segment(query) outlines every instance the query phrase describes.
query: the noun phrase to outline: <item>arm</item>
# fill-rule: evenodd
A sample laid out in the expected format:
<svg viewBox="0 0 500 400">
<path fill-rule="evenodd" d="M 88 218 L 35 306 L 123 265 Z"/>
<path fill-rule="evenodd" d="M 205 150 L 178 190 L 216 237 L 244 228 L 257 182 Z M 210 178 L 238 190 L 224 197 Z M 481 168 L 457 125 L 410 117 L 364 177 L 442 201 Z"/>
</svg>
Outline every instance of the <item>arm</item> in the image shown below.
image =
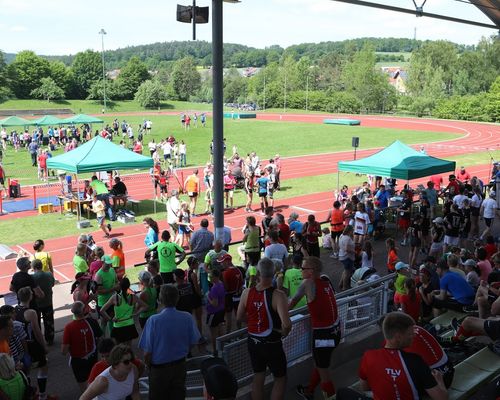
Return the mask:
<svg viewBox="0 0 500 400">
<path fill-rule="evenodd" d="M 273 305 L 280 318 L 282 326 L 282 336 L 285 337 L 290 333 L 292 326 L 288 311 L 287 299 L 284 293 L 279 291 L 273 291 Z"/>
<path fill-rule="evenodd" d="M 242 294 L 238 308 L 237 313 L 237 321 L 240 322 L 245 322 L 246 320 L 246 312 L 245 312 L 248 295 L 248 290 L 250 289 L 245 289 Z"/>
<path fill-rule="evenodd" d="M 41 331 L 36 312 L 34 310 L 28 309 L 30 310 L 25 311 L 25 318 L 27 321 L 31 323 L 32 330 L 35 338 L 38 343 L 42 345 L 45 350 L 46 350 L 46 343 L 43 335 Z"/>
<path fill-rule="evenodd" d="M 441 300 L 445 300 L 447 297 L 447 291 L 442 289 L 441 289 L 439 294 L 435 296 L 437 299 Z"/>
<path fill-rule="evenodd" d="M 67 355 L 69 351 L 69 347 L 71 347 L 67 344 L 62 344 L 61 349 L 62 356 L 63 355 Z"/>
<path fill-rule="evenodd" d="M 133 300 L 135 307 L 135 311 L 134 316 L 138 316 L 141 312 L 145 311 L 148 309 L 148 305 L 138 296 L 134 295 L 133 298 L 135 300 Z"/>
<path fill-rule="evenodd" d="M 111 297 L 110 298 L 104 305 L 101 309 L 100 311 L 105 320 L 108 321 L 112 320 L 108 314 L 107 314 L 106 310 L 113 305 L 113 306 L 115 305 L 115 301 L 116 295 Z"/>
<path fill-rule="evenodd" d="M 306 293 L 305 286 L 305 281 L 303 281 L 298 288 L 297 291 L 294 296 L 290 301 L 288 307 L 289 309 L 293 309 L 300 300 Z"/>
<path fill-rule="evenodd" d="M 134 370 L 134 383 L 133 390 L 131 396 L 132 400 L 139 400 L 141 399 L 139 391 L 139 386 L 138 381 L 139 373 L 137 368 L 134 364 L 133 368 Z"/>
<path fill-rule="evenodd" d="M 79 400 L 92 400 L 97 397 L 97 396 L 106 392 L 108 388 L 108 384 L 107 379 L 106 379 L 102 377 L 97 377 L 87 388 L 84 393 L 80 396 Z"/>
<path fill-rule="evenodd" d="M 426 389 L 426 391 L 429 396 L 432 400 L 447 400 L 448 398 L 448 393 L 446 388 L 444 384 L 442 374 L 438 371 L 434 370 L 433 369 L 432 374 L 437 383 L 437 385 L 429 389 Z"/>
</svg>

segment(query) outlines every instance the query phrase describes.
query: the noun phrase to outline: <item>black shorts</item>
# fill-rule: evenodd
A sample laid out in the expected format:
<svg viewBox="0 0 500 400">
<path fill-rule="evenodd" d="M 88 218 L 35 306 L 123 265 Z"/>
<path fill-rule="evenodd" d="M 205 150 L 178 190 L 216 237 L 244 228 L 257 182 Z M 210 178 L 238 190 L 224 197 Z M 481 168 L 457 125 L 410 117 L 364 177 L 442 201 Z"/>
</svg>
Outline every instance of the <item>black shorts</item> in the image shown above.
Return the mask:
<svg viewBox="0 0 500 400">
<path fill-rule="evenodd" d="M 193 198 L 197 198 L 198 196 L 198 192 L 188 192 L 188 197 Z"/>
<path fill-rule="evenodd" d="M 259 191 L 259 197 L 267 197 L 268 193 L 266 192 L 260 193 Z"/>
<path fill-rule="evenodd" d="M 112 331 L 111 332 L 111 337 L 115 339 L 116 340 L 118 344 L 130 341 L 138 337 L 138 333 L 135 324 L 134 324 L 122 327 L 113 327 Z"/>
<path fill-rule="evenodd" d="M 268 367 L 275 378 L 278 378 L 286 376 L 287 366 L 286 358 L 281 341 L 271 342 L 262 342 L 260 339 L 249 336 L 247 340 L 247 344 L 252 366 L 254 373 L 261 373 L 265 372 L 267 367 Z"/>
<path fill-rule="evenodd" d="M 71 358 L 70 363 L 75 378 L 78 383 L 87 382 L 89 376 L 93 366 L 97 361 L 97 351 L 94 354 L 87 358 Z"/>
<path fill-rule="evenodd" d="M 486 333 L 492 340 L 496 340 L 500 339 L 500 320 L 486 320 L 485 319 L 483 328 Z"/>
<path fill-rule="evenodd" d="M 491 227 L 491 223 L 492 225 L 493 218 L 484 218 L 485 223 L 487 227 Z"/>
<path fill-rule="evenodd" d="M 331 355 L 333 351 L 339 344 L 341 338 L 340 323 L 330 328 L 322 329 L 313 329 L 312 340 L 313 340 L 312 347 L 313 358 L 317 368 L 329 368 L 331 361 Z"/>
<path fill-rule="evenodd" d="M 480 207 L 470 207 L 471 211 L 471 216 L 479 217 L 480 215 Z"/>
<path fill-rule="evenodd" d="M 339 239 L 343 232 L 344 231 L 334 231 L 332 228 L 331 232 L 331 236 L 332 240 L 336 240 L 338 237 Z"/>
<path fill-rule="evenodd" d="M 232 293 L 227 293 L 225 297 L 225 312 L 228 313 L 232 312 L 232 311 L 236 312 L 238 308 L 240 301 L 240 295 L 239 295 Z"/>
<path fill-rule="evenodd" d="M 45 351 L 42 345 L 37 342 L 36 340 L 31 340 L 33 341 L 28 341 L 28 352 L 32 360 L 32 362 L 34 362 L 38 363 L 38 367 L 42 367 L 46 365 L 47 363 L 47 359 Z"/>
<path fill-rule="evenodd" d="M 225 310 L 221 310 L 213 314 L 207 314 L 206 320 L 206 324 L 210 327 L 216 327 L 225 322 Z"/>
<path fill-rule="evenodd" d="M 256 266 L 258 263 L 261 257 L 261 253 L 260 251 L 258 252 L 245 252 L 246 261 L 249 265 Z"/>
<path fill-rule="evenodd" d="M 0 177 L 0 183 L 3 187 L 4 183 L 4 178 L 2 177 Z"/>
</svg>

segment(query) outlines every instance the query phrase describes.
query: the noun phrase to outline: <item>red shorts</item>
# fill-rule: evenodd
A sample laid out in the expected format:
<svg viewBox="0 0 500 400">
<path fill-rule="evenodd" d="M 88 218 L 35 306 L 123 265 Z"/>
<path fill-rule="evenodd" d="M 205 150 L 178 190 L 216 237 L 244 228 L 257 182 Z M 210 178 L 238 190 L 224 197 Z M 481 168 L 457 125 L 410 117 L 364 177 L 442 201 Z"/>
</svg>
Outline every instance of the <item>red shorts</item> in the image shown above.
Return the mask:
<svg viewBox="0 0 500 400">
<path fill-rule="evenodd" d="M 409 228 L 410 224 L 410 220 L 405 218 L 400 218 L 398 224 L 400 229 L 405 231 Z"/>
</svg>

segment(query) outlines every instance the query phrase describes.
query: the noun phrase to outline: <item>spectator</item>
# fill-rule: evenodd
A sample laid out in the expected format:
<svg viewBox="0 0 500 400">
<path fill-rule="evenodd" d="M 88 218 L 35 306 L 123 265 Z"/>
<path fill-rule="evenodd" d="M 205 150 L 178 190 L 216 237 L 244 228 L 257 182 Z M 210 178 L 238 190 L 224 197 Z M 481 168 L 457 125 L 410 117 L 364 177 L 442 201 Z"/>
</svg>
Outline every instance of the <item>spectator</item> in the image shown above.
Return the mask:
<svg viewBox="0 0 500 400">
<path fill-rule="evenodd" d="M 112 267 L 112 261 L 110 257 L 105 254 L 102 258 L 103 264 L 100 270 L 96 274 L 95 280 L 97 287 L 97 312 L 100 316 L 100 310 L 108 301 L 112 297 L 113 293 L 120 289 L 120 285 L 118 282 L 115 271 Z M 108 321 L 101 317 L 101 327 L 104 332 L 106 332 L 106 325 L 108 325 Z M 108 329 L 111 330 L 111 324 Z"/>
<path fill-rule="evenodd" d="M 256 226 L 256 220 L 254 216 L 246 216 L 246 223 L 242 230 L 244 235 L 242 241 L 244 245 L 242 247 L 245 262 L 247 266 L 251 266 L 255 267 L 260 259 L 261 253 L 261 245 L 260 241 L 261 231 L 260 227 Z"/>
<path fill-rule="evenodd" d="M 307 389 L 300 384 L 297 388 L 297 392 L 306 395 L 303 397 L 313 396 L 316 388 L 319 383 L 325 398 L 330 398 L 335 395 L 335 388 L 329 372 L 333 350 L 338 346 L 341 338 L 341 328 L 333 286 L 329 278 L 322 274 L 323 265 L 320 259 L 316 257 L 306 257 L 301 268 L 303 281 L 300 287 L 288 306 L 292 309 L 305 294 L 311 320 L 313 349 L 312 350 L 315 368 L 312 372 Z"/>
<path fill-rule="evenodd" d="M 29 306 L 33 298 L 33 294 L 30 287 L 25 287 L 20 289 L 18 293 L 19 305 L 15 307 L 16 316 L 16 320 L 24 324 L 27 335 L 28 348 L 28 352 L 32 362 L 37 362 L 39 369 L 37 376 L 37 380 L 40 397 L 42 400 L 46 398 L 46 391 L 48 371 L 47 356 L 46 358 L 47 350 L 46 343 L 41 331 L 37 313 Z"/>
<path fill-rule="evenodd" d="M 159 273 L 159 261 L 156 259 L 154 259 L 149 261 L 147 266 L 147 270 L 152 276 L 153 281 L 153 285 L 157 290 L 158 294 L 159 293 L 161 285 L 163 284 L 163 280 L 160 274 Z"/>
<path fill-rule="evenodd" d="M 121 281 L 125 275 L 125 257 L 123 249 L 123 244 L 120 240 L 116 238 L 112 238 L 109 242 L 109 246 L 113 252 L 111 254 L 112 266 L 115 270 L 116 274 L 118 280 Z"/>
<path fill-rule="evenodd" d="M 161 241 L 156 243 L 149 247 L 147 253 L 156 250 L 159 256 L 160 274 L 164 283 L 173 283 L 174 281 L 173 272 L 176 268 L 183 260 L 185 256 L 184 248 L 175 243 L 169 241 L 171 237 L 169 231 L 164 230 L 161 235 Z M 176 254 L 178 254 L 180 258 L 176 259 Z"/>
<path fill-rule="evenodd" d="M 63 338 L 61 350 L 63 355 L 70 354 L 70 363 L 73 373 L 82 393 L 85 391 L 89 375 L 94 365 L 97 361 L 97 350 L 96 352 L 97 339 L 102 335 L 102 331 L 95 320 L 87 317 L 85 310 L 86 305 L 80 301 L 76 301 L 71 308 L 73 318 L 64 328 Z"/>
<path fill-rule="evenodd" d="M 134 356 L 129 346 L 123 345 L 117 345 L 111 350 L 108 361 L 111 366 L 102 372 L 88 387 L 79 400 L 93 400 L 94 398 L 121 399 L 130 396 L 132 400 L 140 400 L 138 381 L 139 374 L 137 368 L 132 362 Z"/>
<path fill-rule="evenodd" d="M 187 280 L 191 285 L 193 289 L 193 298 L 192 302 L 194 314 L 199 332 L 202 334 L 202 306 L 203 302 L 202 300 L 205 294 L 208 290 L 208 276 L 204 285 L 206 286 L 205 290 L 202 289 L 201 278 L 202 280 L 201 273 L 199 270 L 199 262 L 197 258 L 191 255 L 187 260 L 188 267 L 187 276 Z M 198 273 L 200 272 L 200 278 L 198 278 Z"/>
<path fill-rule="evenodd" d="M 375 197 L 375 204 L 377 208 L 383 210 L 387 208 L 389 203 L 389 200 L 391 196 L 389 192 L 386 189 L 385 185 L 380 185 L 377 192 L 374 197 Z"/>
<path fill-rule="evenodd" d="M 115 184 L 113 186 L 110 192 L 112 196 L 113 202 L 113 208 L 117 208 L 115 207 L 121 202 L 123 203 L 123 207 L 126 207 L 127 203 L 128 195 L 128 191 L 126 186 L 124 182 L 122 182 L 120 177 L 116 176 L 114 179 Z"/>
<path fill-rule="evenodd" d="M 452 203 L 450 213 L 446 214 L 444 218 L 445 233 L 444 240 L 444 247 L 443 251 L 446 253 L 449 249 L 450 246 L 459 246 L 459 239 L 460 229 L 463 222 L 463 217 L 459 212 L 458 207 Z"/>
<path fill-rule="evenodd" d="M 25 330 L 24 324 L 16 320 L 16 311 L 14 307 L 9 305 L 4 305 L 0 307 L 0 315 L 9 318 L 13 323 L 13 330 L 10 329 L 8 319 L 0 319 L 0 329 L 6 329 L 6 336 L 8 336 L 8 353 L 10 353 L 16 364 L 16 369 L 28 371 L 30 362 L 28 353 L 27 334 Z M 7 349 L 4 344 L 4 350 Z"/>
<path fill-rule="evenodd" d="M 216 338 L 222 335 L 223 331 L 222 329 L 225 322 L 225 300 L 226 292 L 221 279 L 222 274 L 220 269 L 211 269 L 209 275 L 212 286 L 207 296 L 206 314 L 207 314 L 206 322 L 210 330 L 213 354 L 217 356 L 216 343 Z"/>
<path fill-rule="evenodd" d="M 46 243 L 41 239 L 37 239 L 33 245 L 34 253 L 30 261 L 37 259 L 42 262 L 42 270 L 45 272 L 50 272 L 53 276 L 54 272 L 53 270 L 52 259 L 50 253 L 43 251 Z"/>
<path fill-rule="evenodd" d="M 477 265 L 478 270 L 479 268 L 480 280 L 487 281 L 489 276 L 492 271 L 492 267 L 490 262 L 487 258 L 488 255 L 486 250 L 484 247 L 480 247 L 476 249 L 476 254 L 475 254 L 478 261 Z"/>
<path fill-rule="evenodd" d="M 481 241 L 490 234 L 492 225 L 493 225 L 497 211 L 497 207 L 496 194 L 493 190 L 489 192 L 489 197 L 482 202 L 480 209 L 480 215 L 482 215 L 486 226 L 480 237 Z"/>
<path fill-rule="evenodd" d="M 445 233 L 444 226 L 444 221 L 442 217 L 437 217 L 432 221 L 431 234 L 431 246 L 429 252 L 429 256 L 432 256 L 437 259 L 441 257 L 443 253 L 443 242 Z"/>
<path fill-rule="evenodd" d="M 225 308 L 226 330 L 227 334 L 231 332 L 232 327 L 233 313 L 236 314 L 244 284 L 244 270 L 233 265 L 232 261 L 232 257 L 230 254 L 226 254 L 216 259 L 222 267 L 222 282 L 223 282 L 226 294 L 225 299 Z M 237 322 L 237 328 L 240 329 L 241 325 Z"/>
<path fill-rule="evenodd" d="M 77 273 L 81 272 L 86 273 L 89 269 L 86 258 L 86 245 L 82 244 L 78 244 L 73 259 L 73 265 L 75 269 L 75 273 Z"/>
<path fill-rule="evenodd" d="M 321 226 L 316 220 L 314 214 L 309 214 L 307 222 L 303 226 L 303 235 L 305 242 L 307 251 L 310 256 L 313 256 L 320 257 L 319 238 L 321 235 L 322 237 Z"/>
<path fill-rule="evenodd" d="M 150 272 L 146 271 L 140 271 L 138 276 L 139 282 L 141 286 L 141 291 L 139 297 L 141 301 L 147 305 L 147 307 L 144 311 L 139 314 L 139 321 L 141 328 L 145 328 L 144 327 L 148 318 L 156 313 L 157 309 L 158 290 L 154 285 L 153 278 Z"/>
<path fill-rule="evenodd" d="M 198 175 L 198 171 L 199 170 L 195 169 L 192 174 L 187 177 L 184 183 L 184 188 L 190 199 L 189 207 L 191 215 L 194 217 L 197 215 L 195 213 L 196 209 L 197 199 L 200 192 L 200 181 Z"/>
<path fill-rule="evenodd" d="M 200 229 L 194 231 L 191 237 L 190 244 L 190 250 L 192 254 L 200 260 L 205 260 L 205 257 L 211 248 L 214 242 L 214 236 L 212 232 L 208 230 L 209 223 L 208 219 L 203 218 L 200 223 Z"/>
<path fill-rule="evenodd" d="M 167 221 L 170 227 L 171 231 L 170 232 L 174 238 L 178 231 L 178 227 L 179 215 L 180 207 L 179 194 L 178 190 L 173 189 L 171 193 L 171 197 L 169 199 L 166 204 L 167 214 Z"/>
<path fill-rule="evenodd" d="M 229 250 L 229 246 L 232 241 L 232 234 L 231 229 L 230 227 L 225 225 L 223 228 L 223 234 L 222 241 L 223 249 L 228 252 Z"/>
<path fill-rule="evenodd" d="M 30 390 L 28 380 L 24 373 L 16 370 L 16 366 L 14 360 L 7 353 L 0 353 L 0 389 L 5 399 L 12 400 L 22 400 L 27 399 L 25 395 Z"/>
<path fill-rule="evenodd" d="M 260 177 L 255 181 L 255 185 L 257 189 L 260 201 L 260 205 L 261 211 L 263 214 L 268 207 L 268 201 L 267 197 L 268 195 L 268 189 L 270 180 L 269 177 L 265 177 L 265 171 L 261 171 L 260 173 Z"/>
<path fill-rule="evenodd" d="M 204 391 L 208 397 L 208 399 L 217 400 L 231 400 L 236 399 L 238 388 L 238 383 L 234 375 L 223 360 L 219 358 L 209 358 L 202 361 L 200 369 L 203 377 L 204 385 Z"/>
<path fill-rule="evenodd" d="M 418 322 L 420 320 L 421 310 L 421 301 L 420 294 L 416 291 L 416 287 L 415 282 L 411 277 L 407 277 L 404 282 L 406 293 L 401 295 L 399 299 L 402 311 L 412 317 L 414 321 Z"/>
<path fill-rule="evenodd" d="M 255 287 L 247 288 L 243 292 L 237 313 L 237 318 L 240 322 L 247 321 L 248 336 L 248 349 L 254 375 L 252 386 L 252 399 L 263 399 L 265 372 L 268 366 L 274 378 L 272 393 L 274 399 L 283 399 L 286 386 L 286 373 L 287 363 L 281 340 L 282 338 L 287 336 L 291 329 L 291 322 L 288 313 L 287 299 L 284 293 L 273 288 L 272 283 L 274 272 L 274 263 L 269 258 L 262 258 L 258 264 L 260 278 Z"/>
<path fill-rule="evenodd" d="M 273 221 L 274 209 L 273 207 L 267 207 L 266 205 L 265 212 L 265 216 L 261 223 L 264 234 L 266 236 L 268 235 L 270 227 Z"/>
<path fill-rule="evenodd" d="M 190 314 L 175 310 L 179 297 L 178 289 L 172 285 L 168 284 L 162 286 L 160 293 L 160 302 L 165 308 L 158 314 L 151 316 L 147 321 L 138 346 L 145 352 L 145 361 L 149 369 L 149 400 L 163 400 L 166 392 L 170 394 L 169 398 L 175 400 L 181 400 L 185 398 L 186 390 L 186 368 L 185 359 L 191 347 L 199 342 L 200 335 Z"/>
<path fill-rule="evenodd" d="M 330 227 L 332 242 L 333 251 L 331 256 L 334 258 L 338 258 L 339 248 L 339 239 L 342 234 L 344 227 L 344 221 L 343 212 L 340 201 L 336 200 L 333 204 L 333 209 L 329 211 L 327 218 L 328 221 L 330 221 Z"/>
<path fill-rule="evenodd" d="M 285 271 L 283 283 L 283 289 L 290 299 L 294 297 L 298 290 L 302 282 L 302 274 L 301 267 L 303 259 L 303 256 L 299 255 L 294 255 L 292 258 L 292 265 Z M 302 296 L 296 304 L 294 308 L 298 308 L 302 307 L 306 305 L 306 297 Z"/>
<path fill-rule="evenodd" d="M 462 312 L 464 306 L 471 305 L 474 301 L 475 296 L 474 291 L 464 278 L 458 274 L 450 271 L 449 264 L 444 262 L 438 264 L 437 271 L 441 278 L 440 281 L 440 293 L 434 296 L 432 303 L 432 307 L 436 310 L 445 309 L 450 309 Z M 437 317 L 439 313 L 435 313 Z"/>
<path fill-rule="evenodd" d="M 73 300 L 74 302 L 78 301 L 82 302 L 85 306 L 84 314 L 88 315 L 92 310 L 89 303 L 97 298 L 95 294 L 90 294 L 90 287 L 91 275 L 84 273 L 77 273 L 75 277 L 75 282 L 72 284 L 70 293 L 72 294 Z"/>
<path fill-rule="evenodd" d="M 35 298 L 37 306 L 37 313 L 43 318 L 44 336 L 47 345 L 52 345 L 54 341 L 54 320 L 53 297 L 53 287 L 55 283 L 55 280 L 51 272 L 44 272 L 42 261 L 38 259 L 32 260 L 32 267 L 34 271 L 33 278 L 37 287 L 41 289 L 45 296 L 39 298 Z"/>
<path fill-rule="evenodd" d="M 289 248 L 291 231 L 289 225 L 285 222 L 285 218 L 283 214 L 277 212 L 276 216 L 276 220 L 278 224 L 279 236 L 282 240 L 287 249 Z"/>
<path fill-rule="evenodd" d="M 278 242 L 279 238 L 279 234 L 277 230 L 272 230 L 269 234 L 270 244 L 266 247 L 264 252 L 264 256 L 273 260 L 278 260 L 286 266 L 288 258 L 288 252 L 287 247 L 283 244 Z"/>
<path fill-rule="evenodd" d="M 129 293 L 130 285 L 129 279 L 125 277 L 120 282 L 120 292 L 113 295 L 104 305 L 100 311 L 103 318 L 107 321 L 113 321 L 113 327 L 110 335 L 119 343 L 130 345 L 132 340 L 138 337 L 138 333 L 133 319 L 148 308 L 147 304 L 134 294 Z M 107 310 L 113 306 L 113 316 L 107 315 Z"/>
<path fill-rule="evenodd" d="M 415 334 L 415 323 L 410 316 L 399 312 L 394 312 L 387 315 L 382 325 L 383 333 L 386 341 L 385 348 L 366 351 L 362 359 L 359 372 L 361 389 L 366 391 L 371 390 L 375 399 L 393 399 L 397 398 L 406 399 L 418 397 L 425 393 L 433 400 L 444 400 L 448 397 L 441 372 L 431 370 L 425 363 L 421 356 L 403 350 L 411 345 Z M 340 389 L 337 395 L 337 400 L 354 399 L 367 399 L 367 397 L 348 388 Z"/>
<path fill-rule="evenodd" d="M 104 371 L 110 366 L 109 362 L 109 358 L 111 351 L 116 345 L 115 339 L 109 338 L 102 338 L 99 342 L 97 349 L 101 357 L 101 360 L 96 362 L 92 368 L 88 378 L 88 383 L 89 385 Z M 138 359 L 134 357 L 131 362 L 137 367 L 139 378 L 144 373 L 145 367 L 144 363 Z"/>
<path fill-rule="evenodd" d="M 92 280 L 95 280 L 95 276 L 98 270 L 102 267 L 103 263 L 101 259 L 105 255 L 104 250 L 101 246 L 96 246 L 92 252 L 92 258 L 90 264 L 88 273 L 89 273 Z"/>
<path fill-rule="evenodd" d="M 479 287 L 480 281 L 480 279 L 478 273 L 479 269 L 477 268 L 477 264 L 475 260 L 471 259 L 467 259 L 464 263 L 464 266 L 466 274 L 466 280 L 469 284 L 475 291 Z"/>
<path fill-rule="evenodd" d="M 18 294 L 19 290 L 24 287 L 30 287 L 34 295 L 31 303 L 30 304 L 30 308 L 37 309 L 35 298 L 42 298 L 44 294 L 40 287 L 36 285 L 32 275 L 29 274 L 28 271 L 31 267 L 31 263 L 28 257 L 22 257 L 16 260 L 16 265 L 18 270 L 12 277 L 9 290 L 14 293 Z M 18 298 L 19 301 L 19 295 Z"/>
<path fill-rule="evenodd" d="M 303 224 L 298 220 L 299 216 L 296 212 L 292 212 L 289 217 L 288 224 L 289 222 L 289 227 L 292 235 L 297 233 L 302 234 L 302 232 Z"/>
<path fill-rule="evenodd" d="M 354 262 L 355 254 L 354 249 L 353 232 L 353 228 L 351 225 L 347 225 L 344 229 L 343 233 L 339 239 L 339 259 L 343 266 L 343 270 L 341 278 L 340 287 L 341 290 L 347 290 L 350 286 L 350 279 L 354 271 Z"/>
</svg>

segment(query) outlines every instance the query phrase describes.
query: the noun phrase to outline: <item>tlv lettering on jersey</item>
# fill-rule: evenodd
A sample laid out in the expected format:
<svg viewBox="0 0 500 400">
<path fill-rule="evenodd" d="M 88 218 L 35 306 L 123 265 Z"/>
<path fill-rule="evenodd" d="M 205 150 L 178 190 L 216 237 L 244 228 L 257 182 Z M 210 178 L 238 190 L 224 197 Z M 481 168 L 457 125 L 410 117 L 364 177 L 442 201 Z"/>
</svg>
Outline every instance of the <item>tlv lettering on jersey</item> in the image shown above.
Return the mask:
<svg viewBox="0 0 500 400">
<path fill-rule="evenodd" d="M 385 368 L 386 372 L 393 380 L 394 382 L 401 374 L 401 370 L 397 369 L 389 368 Z"/>
<path fill-rule="evenodd" d="M 262 302 L 253 302 L 254 306 L 257 310 L 257 311 L 261 311 L 260 310 L 262 307 L 264 303 Z"/>
</svg>

